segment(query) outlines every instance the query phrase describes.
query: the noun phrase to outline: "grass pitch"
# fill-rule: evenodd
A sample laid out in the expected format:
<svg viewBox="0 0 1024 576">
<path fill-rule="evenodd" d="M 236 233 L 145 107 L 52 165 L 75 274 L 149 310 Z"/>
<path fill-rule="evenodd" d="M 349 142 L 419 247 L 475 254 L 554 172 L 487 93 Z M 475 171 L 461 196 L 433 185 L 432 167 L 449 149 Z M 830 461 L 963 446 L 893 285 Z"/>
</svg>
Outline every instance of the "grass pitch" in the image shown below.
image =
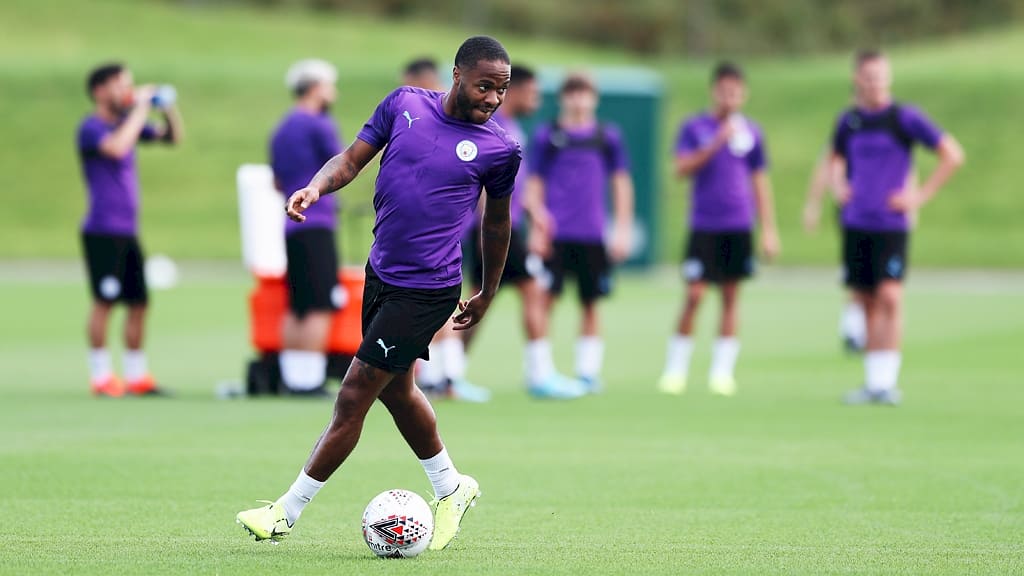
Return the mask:
<svg viewBox="0 0 1024 576">
<path fill-rule="evenodd" d="M 427 479 L 381 407 L 373 408 L 356 452 L 307 510 L 289 541 L 277 546 L 253 543 L 233 521 L 234 514 L 261 498 L 276 498 L 293 479 L 329 415 L 329 402 L 213 399 L 212 388 L 219 379 L 237 378 L 247 354 L 244 277 L 185 269 L 184 286 L 156 295 L 149 342 L 153 371 L 179 394 L 171 400 L 97 400 L 87 396 L 83 326 L 87 295 L 74 267 L 64 274 L 9 266 L 0 270 L 0 300 L 6 304 L 0 335 L 0 505 L 5 517 L 0 573 L 151 574 L 1024 574 L 1024 458 L 1020 351 L 1024 345 L 1024 277 L 916 273 L 910 282 L 904 377 L 906 404 L 899 408 L 839 406 L 838 395 L 860 382 L 860 363 L 839 353 L 834 321 L 841 298 L 829 274 L 776 271 L 749 286 L 744 303 L 743 347 L 738 374 L 741 391 L 733 400 L 711 397 L 704 388 L 716 302 L 704 310 L 689 392 L 679 399 L 653 392 L 680 295 L 678 280 L 668 274 L 622 278 L 617 295 L 606 307 L 607 393 L 572 403 L 544 403 L 526 399 L 519 378 L 521 343 L 513 294 L 502 294 L 471 357 L 470 376 L 497 393 L 490 405 L 437 404 L 442 433 L 460 469 L 479 478 L 484 496 L 464 522 L 462 535 L 449 550 L 406 561 L 377 560 L 360 540 L 359 516 L 372 495 L 395 486 L 429 493 Z M 571 368 L 575 310 L 565 301 L 556 321 L 556 352 L 562 369 Z"/>
</svg>

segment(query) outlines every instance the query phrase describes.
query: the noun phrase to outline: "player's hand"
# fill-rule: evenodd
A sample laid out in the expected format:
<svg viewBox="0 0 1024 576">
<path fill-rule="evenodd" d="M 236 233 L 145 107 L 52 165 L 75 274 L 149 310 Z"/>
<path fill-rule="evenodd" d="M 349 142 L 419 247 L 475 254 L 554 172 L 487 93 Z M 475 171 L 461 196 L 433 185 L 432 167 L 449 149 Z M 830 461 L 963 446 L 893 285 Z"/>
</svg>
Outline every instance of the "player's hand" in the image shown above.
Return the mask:
<svg viewBox="0 0 1024 576">
<path fill-rule="evenodd" d="M 731 117 L 721 120 L 715 139 L 720 144 L 727 143 L 735 133 L 737 128 L 736 124 Z"/>
<path fill-rule="evenodd" d="M 297 222 L 304 222 L 306 218 L 302 213 L 319 200 L 320 194 L 315 188 L 307 187 L 293 193 L 289 198 L 286 204 L 286 212 L 289 218 Z"/>
<path fill-rule="evenodd" d="M 812 203 L 808 203 L 804 205 L 803 214 L 803 226 L 806 233 L 816 233 L 819 227 L 821 216 L 821 206 L 818 204 Z"/>
<path fill-rule="evenodd" d="M 768 230 L 766 231 L 762 231 L 761 238 L 761 251 L 764 258 L 769 262 L 777 258 L 781 251 L 781 241 L 776 230 Z"/>
<path fill-rule="evenodd" d="M 609 247 L 609 255 L 614 264 L 620 263 L 627 259 L 631 251 L 631 231 L 630 227 L 628 224 L 615 226 Z"/>
<path fill-rule="evenodd" d="M 133 95 L 133 101 L 135 105 L 151 105 L 154 97 L 157 91 L 157 86 L 153 84 L 142 85 L 136 86 Z"/>
<path fill-rule="evenodd" d="M 550 234 L 546 231 L 542 230 L 535 225 L 532 225 L 529 232 L 528 243 L 528 251 L 539 256 L 543 259 L 549 258 L 552 250 L 552 246 Z"/>
<path fill-rule="evenodd" d="M 554 221 L 546 207 L 542 207 L 535 210 L 530 213 L 531 227 L 550 237 L 553 232 L 554 225 Z"/>
<path fill-rule="evenodd" d="M 840 206 L 844 206 L 848 204 L 852 197 L 852 190 L 847 186 L 837 186 L 833 193 L 834 197 L 836 201 Z"/>
<path fill-rule="evenodd" d="M 481 293 L 477 293 L 468 300 L 463 300 L 459 302 L 458 307 L 460 312 L 453 317 L 453 329 L 457 331 L 469 329 L 480 322 L 489 307 L 491 303 L 491 299 L 486 297 Z"/>
<path fill-rule="evenodd" d="M 921 206 L 922 202 L 921 196 L 916 188 L 906 188 L 896 193 L 889 198 L 889 206 L 894 212 L 908 213 L 912 212 Z"/>
</svg>

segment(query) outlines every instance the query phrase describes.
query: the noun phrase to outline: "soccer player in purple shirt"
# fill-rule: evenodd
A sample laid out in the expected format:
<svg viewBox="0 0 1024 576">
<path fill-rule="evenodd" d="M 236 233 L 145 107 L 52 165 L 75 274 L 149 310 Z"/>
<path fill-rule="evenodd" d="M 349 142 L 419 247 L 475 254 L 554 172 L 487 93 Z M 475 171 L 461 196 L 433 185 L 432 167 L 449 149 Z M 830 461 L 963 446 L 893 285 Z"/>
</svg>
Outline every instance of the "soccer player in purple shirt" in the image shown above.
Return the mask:
<svg viewBox="0 0 1024 576">
<path fill-rule="evenodd" d="M 93 296 L 93 303 L 88 322 L 90 378 L 92 393 L 103 396 L 121 396 L 126 392 L 137 395 L 156 395 L 162 393 L 149 373 L 143 347 L 144 328 L 148 299 L 143 267 L 144 256 L 138 239 L 139 184 L 135 158 L 135 146 L 141 142 L 179 143 L 183 134 L 180 116 L 172 102 L 158 95 L 158 87 L 151 85 L 134 86 L 132 74 L 122 63 L 112 63 L 96 67 L 87 78 L 87 90 L 95 109 L 78 126 L 77 147 L 89 200 L 88 211 L 81 227 L 83 248 Z M 122 301 L 127 307 L 123 361 L 124 382 L 115 375 L 106 342 L 109 317 L 113 306 Z M 162 112 L 164 122 L 159 125 L 149 123 L 148 118 L 155 107 Z"/>
<path fill-rule="evenodd" d="M 440 82 L 437 62 L 433 58 L 427 57 L 420 57 L 409 62 L 403 71 L 402 80 L 403 85 L 438 91 L 444 90 Z"/>
<path fill-rule="evenodd" d="M 599 97 L 596 87 L 588 75 L 574 72 L 566 78 L 560 90 L 560 111 L 556 122 L 537 128 L 529 147 L 528 204 L 534 208 L 531 250 L 546 258 L 548 292 L 541 334 L 547 334 L 547 324 L 555 299 L 561 294 L 566 273 L 575 275 L 582 312 L 580 333 L 576 349 L 576 371 L 585 392 L 597 392 L 605 348 L 599 334 L 598 300 L 610 294 L 612 286 L 611 267 L 628 256 L 632 232 L 634 193 L 625 147 L 618 126 L 598 122 L 596 115 Z M 530 342 L 535 366 L 546 366 L 553 372 L 550 345 L 545 337 Z M 614 211 L 611 236 L 606 244 L 606 195 L 610 189 Z"/>
<path fill-rule="evenodd" d="M 740 346 L 737 336 L 739 287 L 741 281 L 754 272 L 753 231 L 756 219 L 761 225 L 761 249 L 766 258 L 774 258 L 781 249 L 777 231 L 763 135 L 758 125 L 741 113 L 747 94 L 744 76 L 740 68 L 730 62 L 718 64 L 712 75 L 712 109 L 687 119 L 682 125 L 676 147 L 676 166 L 678 175 L 693 178 L 689 236 L 683 267 L 687 288 L 683 310 L 675 333 L 669 341 L 665 369 L 657 387 L 664 393 L 682 394 L 686 387 L 695 318 L 708 283 L 718 285 L 722 295 L 722 309 L 718 340 L 714 346 L 709 384 L 712 393 L 728 396 L 736 393 L 734 369 Z"/>
<path fill-rule="evenodd" d="M 876 51 L 865 51 L 856 56 L 854 68 L 854 82 L 857 94 L 857 106 L 840 114 L 833 135 L 832 162 L 836 195 L 842 206 L 844 281 L 862 303 L 867 319 L 867 338 L 864 386 L 845 396 L 850 404 L 876 403 L 897 404 L 901 397 L 897 384 L 901 361 L 903 280 L 908 266 L 909 215 L 932 198 L 964 162 L 964 152 L 954 137 L 941 129 L 916 107 L 893 102 L 891 91 L 891 68 L 886 55 Z M 915 144 L 921 144 L 937 153 L 938 165 L 919 187 L 912 185 L 912 150 Z"/>
<path fill-rule="evenodd" d="M 490 37 L 478 36 L 467 39 L 456 53 L 452 88 L 446 93 L 401 86 L 390 94 L 379 105 L 350 147 L 327 162 L 306 186 L 292 194 L 286 205 L 289 217 L 302 223 L 309 208 L 323 197 L 349 184 L 373 157 L 383 150 L 374 198 L 376 217 L 363 298 L 363 341 L 343 381 L 330 421 L 297 479 L 283 496 L 267 506 L 239 512 L 237 519 L 258 540 L 280 540 L 287 536 L 304 508 L 332 474 L 346 460 L 358 441 L 366 414 L 375 401 L 380 400 L 392 415 L 397 427 L 418 458 L 434 488 L 436 500 L 434 533 L 430 549 L 445 549 L 457 533 L 461 519 L 480 493 L 475 479 L 457 471 L 440 438 L 431 404 L 413 382 L 411 367 L 416 358 L 425 356 L 430 338 L 454 313 L 458 330 L 470 328 L 482 319 L 497 292 L 508 248 L 511 227 L 509 205 L 520 160 L 520 146 L 490 118 L 502 103 L 510 79 L 510 57 L 499 42 Z M 482 291 L 461 302 L 461 222 L 476 205 L 482 190 L 487 191 L 482 224 L 484 275 Z"/>
<path fill-rule="evenodd" d="M 290 393 L 302 395 L 323 395 L 327 363 L 325 347 L 333 312 L 344 304 L 338 281 L 337 253 L 335 235 L 338 205 L 334 196 L 326 196 L 323 200 L 310 207 L 302 224 L 289 220 L 285 224 L 289 302 L 290 310 L 283 327 L 284 348 L 279 358 L 282 378 Z M 276 127 L 270 142 L 270 159 L 277 189 L 286 195 L 305 186 L 322 165 L 341 151 L 337 130 L 328 112 L 336 97 L 336 68 L 323 60 L 303 60 L 294 64 L 286 75 L 286 84 L 295 96 L 295 104 Z"/>
</svg>

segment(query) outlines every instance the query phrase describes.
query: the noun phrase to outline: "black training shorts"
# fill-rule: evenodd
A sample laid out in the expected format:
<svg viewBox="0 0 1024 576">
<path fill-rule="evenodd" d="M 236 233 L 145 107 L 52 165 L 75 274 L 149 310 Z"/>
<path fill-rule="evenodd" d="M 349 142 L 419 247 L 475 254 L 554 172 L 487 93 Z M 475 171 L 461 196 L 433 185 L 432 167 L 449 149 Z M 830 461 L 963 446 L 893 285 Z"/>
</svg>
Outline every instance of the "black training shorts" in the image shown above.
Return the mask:
<svg viewBox="0 0 1024 576">
<path fill-rule="evenodd" d="M 554 241 L 552 249 L 552 257 L 546 261 L 545 266 L 550 275 L 548 290 L 555 295 L 560 295 L 563 289 L 566 275 L 571 274 L 576 277 L 580 302 L 588 303 L 609 295 L 612 290 L 611 264 L 603 242 L 588 242 Z"/>
<path fill-rule="evenodd" d="M 435 289 L 403 288 L 386 283 L 377 276 L 371 266 L 367 263 L 363 299 L 362 322 L 363 339 L 356 356 L 367 364 L 392 373 L 406 373 L 417 358 L 429 359 L 427 349 L 432 337 L 456 311 L 461 292 L 461 285 Z"/>
<path fill-rule="evenodd" d="M 131 236 L 82 233 L 82 244 L 92 293 L 95 300 L 106 303 L 123 302 L 130 305 L 145 305 L 148 301 L 148 293 L 144 272 L 144 256 L 137 237 Z"/>
<path fill-rule="evenodd" d="M 906 231 L 870 231 L 851 229 L 843 229 L 843 250 L 844 283 L 850 288 L 863 291 L 872 291 L 884 280 L 902 281 L 905 276 L 908 264 L 907 258 L 909 237 Z"/>
<path fill-rule="evenodd" d="M 287 270 L 287 280 L 290 309 L 297 318 L 302 319 L 308 312 L 332 312 L 340 307 L 342 294 L 338 282 L 337 250 L 333 231 L 325 228 L 311 228 L 296 231 L 286 236 Z"/>
<path fill-rule="evenodd" d="M 510 237 L 509 249 L 501 279 L 501 286 L 508 284 L 516 284 L 530 277 L 527 267 L 528 252 L 524 235 L 520 230 L 513 228 Z M 463 260 L 469 274 L 469 279 L 474 287 L 481 287 L 483 283 L 483 266 L 481 250 L 480 228 L 473 227 L 463 240 Z"/>
<path fill-rule="evenodd" d="M 692 231 L 687 241 L 682 269 L 683 276 L 689 282 L 707 282 L 717 284 L 742 280 L 752 275 L 755 267 L 751 231 L 741 231 L 714 232 L 708 231 Z"/>
</svg>

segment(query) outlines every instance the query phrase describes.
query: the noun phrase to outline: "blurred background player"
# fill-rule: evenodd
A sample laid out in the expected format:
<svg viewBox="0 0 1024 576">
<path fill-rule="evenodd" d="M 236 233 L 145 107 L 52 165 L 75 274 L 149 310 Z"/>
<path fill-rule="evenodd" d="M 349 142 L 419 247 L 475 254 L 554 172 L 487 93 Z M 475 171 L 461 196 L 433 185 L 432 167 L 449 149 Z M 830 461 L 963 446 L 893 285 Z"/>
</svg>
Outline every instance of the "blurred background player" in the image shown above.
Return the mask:
<svg viewBox="0 0 1024 576">
<path fill-rule="evenodd" d="M 547 339 L 544 289 L 533 274 L 541 271 L 530 269 L 542 265 L 538 260 L 535 267 L 530 261 L 524 228 L 537 220 L 532 214 L 535 210 L 525 203 L 525 188 L 529 169 L 523 161 L 516 177 L 515 187 L 511 201 L 512 232 L 509 252 L 502 278 L 502 286 L 514 285 L 520 297 L 523 327 L 527 340 L 524 356 L 525 378 L 528 392 L 536 397 L 562 399 L 579 397 L 584 390 L 577 383 L 556 373 Z M 527 67 L 512 65 L 509 90 L 501 107 L 492 118 L 523 146 L 527 140 L 519 119 L 535 114 L 540 105 L 540 92 L 534 72 Z M 482 285 L 483 274 L 479 217 L 477 211 L 471 228 L 463 240 L 464 260 L 472 286 L 471 292 L 476 293 Z M 465 349 L 469 348 L 477 327 L 456 333 L 463 337 Z"/>
<path fill-rule="evenodd" d="M 906 274 L 910 221 L 909 214 L 930 200 L 963 163 L 965 154 L 953 135 L 945 133 L 916 107 L 893 102 L 891 92 L 891 69 L 887 57 L 879 51 L 864 51 L 855 56 L 854 81 L 857 95 L 856 106 L 840 115 L 834 131 L 832 157 L 834 185 L 842 207 L 844 276 L 846 285 L 854 291 L 865 310 L 867 330 L 864 386 L 846 395 L 845 401 L 852 404 L 876 403 L 897 404 L 902 396 L 897 386 L 901 362 L 902 314 L 902 281 Z M 917 142 L 936 152 L 939 164 L 919 188 L 911 186 L 912 148 Z"/>
<path fill-rule="evenodd" d="M 562 292 L 566 274 L 575 275 L 582 312 L 579 338 L 576 347 L 576 373 L 587 392 L 598 391 L 604 352 L 600 331 L 597 300 L 610 294 L 612 287 L 612 264 L 621 262 L 629 255 L 634 211 L 634 190 L 622 136 L 618 127 L 597 121 L 596 112 L 599 99 L 597 90 L 589 75 L 572 72 L 560 87 L 560 110 L 556 121 L 538 127 L 529 145 L 527 203 L 532 209 L 531 250 L 545 258 L 549 283 L 544 305 L 544 322 L 538 329 L 540 334 L 546 334 L 554 302 Z M 546 338 L 537 338 L 529 344 L 538 364 L 548 363 L 551 354 L 550 345 Z M 606 193 L 610 189 L 613 204 L 612 232 L 606 243 Z"/>
<path fill-rule="evenodd" d="M 284 230 L 287 256 L 287 280 L 290 308 L 283 326 L 283 349 L 280 356 L 281 376 L 289 392 L 302 395 L 324 395 L 327 361 L 325 350 L 333 312 L 342 305 L 344 292 L 338 285 L 338 259 L 335 235 L 338 209 L 337 198 L 328 195 L 308 210 L 303 225 L 287 219 Z M 279 123 L 270 140 L 270 161 L 277 189 L 286 196 L 306 186 L 322 165 L 341 151 L 338 133 L 328 111 L 336 98 L 337 73 L 334 66 L 322 60 L 311 59 L 296 62 L 286 73 L 286 85 L 295 97 L 295 104 Z"/>
<path fill-rule="evenodd" d="M 802 214 L 803 230 L 810 234 L 816 233 L 820 225 L 825 196 L 831 187 L 831 152 L 827 148 L 817 159 L 812 173 Z M 854 293 L 850 292 L 841 312 L 839 327 L 841 341 L 845 349 L 850 352 L 862 352 L 866 343 L 866 322 L 863 308 Z"/>
<path fill-rule="evenodd" d="M 93 296 L 93 303 L 88 322 L 89 357 L 91 388 L 94 394 L 104 396 L 120 396 L 126 392 L 138 395 L 153 395 L 162 393 L 149 373 L 143 348 L 144 330 L 148 293 L 144 275 L 143 254 L 138 238 L 139 183 L 136 165 L 135 147 L 140 142 L 179 143 L 183 135 L 181 119 L 174 104 L 173 90 L 150 85 L 134 86 L 132 74 L 122 63 L 112 63 L 98 66 L 87 77 L 87 90 L 95 109 L 78 126 L 77 147 L 89 200 L 88 211 L 81 227 L 83 248 Z M 122 301 L 127 307 L 124 337 L 123 381 L 114 374 L 110 354 L 106 346 L 107 327 L 112 307 Z M 164 122 L 160 125 L 149 124 L 148 118 L 154 108 L 161 110 Z"/>
<path fill-rule="evenodd" d="M 832 189 L 831 158 L 830 149 L 826 149 L 819 157 L 812 172 L 802 214 L 803 230 L 810 234 L 816 233 L 820 226 L 825 195 Z M 863 307 L 855 292 L 851 290 L 841 312 L 839 324 L 840 338 L 843 346 L 848 352 L 857 353 L 863 352 L 866 345 L 867 335 L 866 319 Z M 916 189 L 918 183 L 916 171 L 910 170 L 908 186 Z M 908 215 L 911 229 L 916 223 L 916 210 Z M 836 208 L 837 220 L 841 220 L 840 208 Z"/>
<path fill-rule="evenodd" d="M 740 347 L 737 337 L 739 282 L 753 273 L 755 260 L 752 245 L 755 216 L 761 227 L 761 249 L 766 258 L 774 258 L 780 250 L 763 135 L 758 125 L 741 114 L 747 96 L 745 80 L 741 69 L 732 63 L 720 63 L 712 73 L 712 109 L 683 121 L 676 147 L 676 169 L 679 176 L 693 178 L 689 235 L 683 267 L 687 291 L 676 334 L 669 341 L 665 369 L 658 385 L 662 392 L 679 395 L 685 391 L 693 343 L 694 322 L 708 282 L 719 286 L 722 297 L 722 309 L 718 340 L 714 344 L 709 386 L 713 393 L 729 396 L 736 392 L 734 369 Z"/>
<path fill-rule="evenodd" d="M 306 187 L 294 193 L 287 202 L 288 215 L 301 223 L 305 211 L 322 197 L 348 185 L 369 162 L 383 150 L 374 196 L 376 215 L 373 243 L 367 263 L 363 302 L 363 340 L 340 389 L 331 419 L 295 482 L 282 497 L 266 506 L 240 512 L 236 520 L 259 540 L 279 540 L 287 537 L 302 511 L 357 445 L 367 412 L 378 399 L 385 406 L 433 485 L 436 502 L 431 550 L 442 550 L 454 539 L 464 514 L 480 494 L 476 480 L 457 471 L 438 434 L 435 413 L 422 392 L 414 385 L 411 369 L 415 359 L 424 355 L 432 335 L 459 310 L 454 320 L 462 328 L 470 328 L 484 316 L 497 292 L 508 249 L 511 225 L 509 205 L 520 160 L 520 145 L 490 119 L 502 102 L 510 79 L 510 58 L 499 42 L 486 36 L 466 39 L 456 54 L 452 88 L 447 94 L 402 86 L 382 100 L 349 149 L 327 162 Z M 482 230 L 485 278 L 483 290 L 465 301 L 460 300 L 461 282 L 460 222 L 475 209 L 482 191 L 486 193 Z"/>
<path fill-rule="evenodd" d="M 437 62 L 433 58 L 427 57 L 422 57 L 409 62 L 406 66 L 403 73 L 402 80 L 403 85 L 426 89 L 436 91 L 443 91 L 444 89 L 440 81 Z"/>
</svg>

